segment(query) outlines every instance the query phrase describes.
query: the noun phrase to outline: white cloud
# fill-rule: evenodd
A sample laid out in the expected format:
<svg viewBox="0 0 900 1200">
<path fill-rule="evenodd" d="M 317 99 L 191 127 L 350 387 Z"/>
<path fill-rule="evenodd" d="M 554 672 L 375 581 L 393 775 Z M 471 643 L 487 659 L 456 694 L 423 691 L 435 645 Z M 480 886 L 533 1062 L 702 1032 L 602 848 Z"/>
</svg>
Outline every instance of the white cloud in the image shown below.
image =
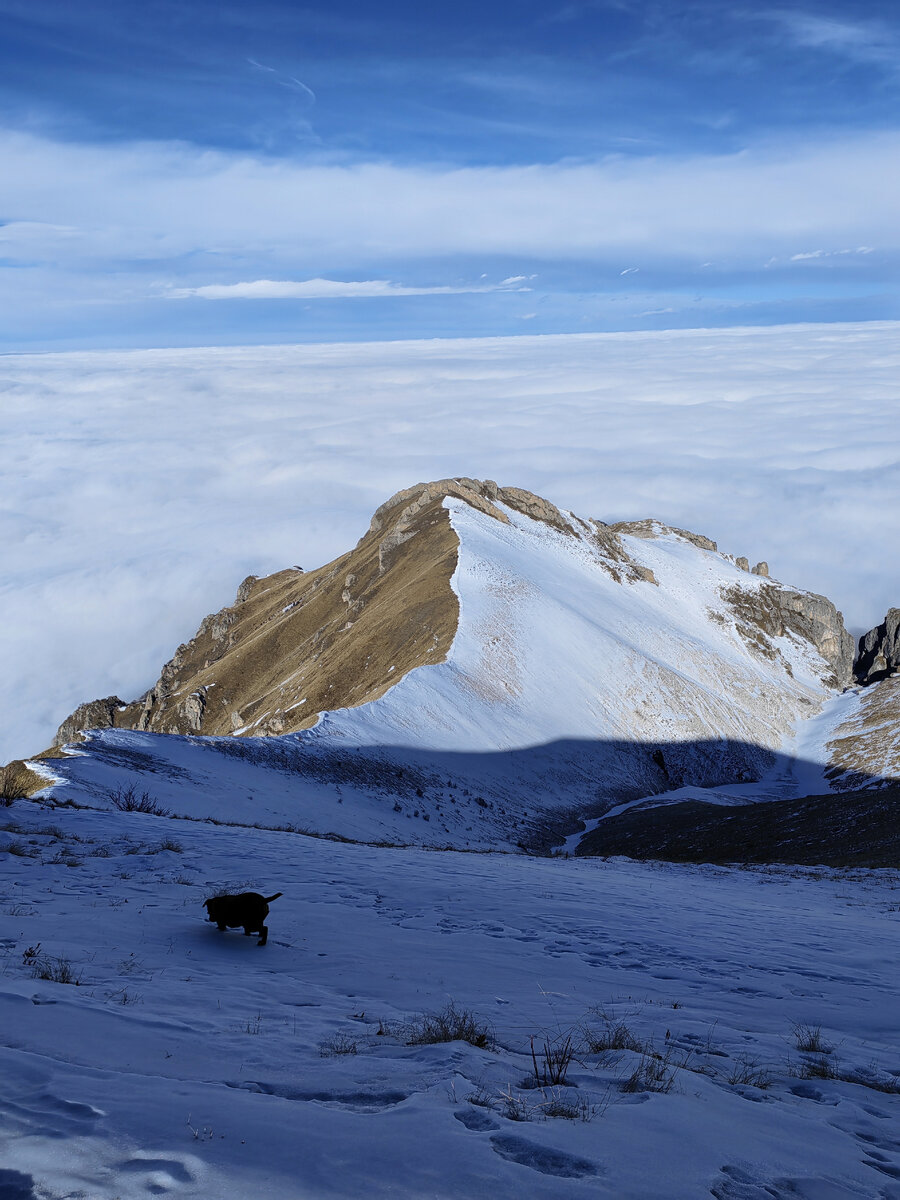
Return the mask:
<svg viewBox="0 0 900 1200">
<path fill-rule="evenodd" d="M 384 280 L 352 281 L 347 282 L 318 278 L 300 281 L 278 281 L 265 279 L 228 284 L 203 285 L 194 287 L 173 288 L 164 294 L 171 299 L 200 298 L 212 300 L 235 299 L 322 299 L 438 295 L 480 293 L 513 290 L 513 285 L 525 280 L 526 276 L 516 276 L 505 280 L 499 285 L 458 287 L 446 286 L 419 287 L 402 285 Z M 515 287 L 516 292 L 531 291 L 526 286 Z"/>
<path fill-rule="evenodd" d="M 581 514 L 610 520 L 651 515 L 716 538 L 724 550 L 769 561 L 775 577 L 831 596 L 856 628 L 870 627 L 900 600 L 900 563 L 884 549 L 900 544 L 900 422 L 890 419 L 900 400 L 900 325 L 884 324 L 206 350 L 83 353 L 0 357 L 5 452 L 0 462 L 2 574 L 0 601 L 1 760 L 43 747 L 58 722 L 81 700 L 116 693 L 128 699 L 146 689 L 176 646 L 192 634 L 204 615 L 230 601 L 244 574 L 326 562 L 355 543 L 383 498 L 414 481 L 464 473 L 527 487 Z"/>
<path fill-rule="evenodd" d="M 792 39 L 797 45 L 829 52 L 867 63 L 896 64 L 897 35 L 878 21 L 846 21 L 807 12 L 778 9 L 752 14 L 752 19 L 775 21 Z"/>
<path fill-rule="evenodd" d="M 874 248 L 865 246 L 860 246 L 853 249 L 830 250 L 819 249 L 809 252 L 802 252 L 791 255 L 789 261 L 793 262 L 825 258 L 846 256 L 851 255 L 867 255 L 874 252 Z"/>
<path fill-rule="evenodd" d="M 358 271 L 367 263 L 462 255 L 621 260 L 623 253 L 667 262 L 707 260 L 751 261 L 795 252 L 799 239 L 813 246 L 875 244 L 887 249 L 900 247 L 900 132 L 870 133 L 823 141 L 762 145 L 725 156 L 616 157 L 594 162 L 471 168 L 426 167 L 371 163 L 348 165 L 282 160 L 203 150 L 183 144 L 79 145 L 10 132 L 0 133 L 0 157 L 4 163 L 2 211 L 11 222 L 2 232 L 4 257 L 107 276 L 123 262 L 181 264 L 191 255 L 211 254 L 218 268 L 244 272 L 251 263 L 257 279 L 298 272 Z M 173 279 L 173 286 L 191 285 L 194 280 Z"/>
</svg>

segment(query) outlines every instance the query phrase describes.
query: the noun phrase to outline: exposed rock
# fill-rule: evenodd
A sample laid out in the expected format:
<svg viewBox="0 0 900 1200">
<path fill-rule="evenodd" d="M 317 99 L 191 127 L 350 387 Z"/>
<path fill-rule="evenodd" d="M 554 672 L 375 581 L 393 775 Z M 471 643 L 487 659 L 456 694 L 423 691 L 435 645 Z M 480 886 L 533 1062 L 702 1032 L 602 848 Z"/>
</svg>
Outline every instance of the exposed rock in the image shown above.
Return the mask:
<svg viewBox="0 0 900 1200">
<path fill-rule="evenodd" d="M 752 569 L 751 573 L 761 577 L 769 577 L 769 571 L 768 562 L 762 561 L 756 564 Z"/>
<path fill-rule="evenodd" d="M 844 627 L 842 615 L 829 600 L 817 594 L 793 590 L 767 580 L 756 588 L 737 585 L 722 589 L 721 594 L 734 613 L 738 630 L 751 649 L 769 659 L 777 657 L 779 652 L 770 639 L 781 638 L 789 632 L 814 645 L 833 673 L 825 682 L 834 687 L 845 687 L 852 681 L 853 639 Z"/>
<path fill-rule="evenodd" d="M 498 490 L 497 497 L 504 504 L 536 520 L 541 521 L 567 534 L 573 534 L 571 522 L 565 518 L 559 509 L 553 504 L 522 489 L 511 487 L 503 487 Z"/>
<path fill-rule="evenodd" d="M 206 706 L 206 688 L 201 688 L 188 696 L 181 705 L 181 712 L 189 729 L 197 732 L 201 730 L 203 716 Z"/>
<path fill-rule="evenodd" d="M 236 595 L 235 604 L 239 605 L 245 602 L 249 597 L 256 582 L 258 577 L 252 575 L 248 575 L 239 586 Z"/>
<path fill-rule="evenodd" d="M 493 503 L 498 491 L 496 484 L 461 477 L 444 479 L 430 483 L 420 483 L 398 492 L 379 507 L 373 516 L 366 537 L 379 533 L 389 524 L 396 530 L 403 532 L 419 511 L 428 505 L 447 496 L 456 496 L 475 508 L 504 522 L 509 520 Z M 394 510 L 401 509 L 399 516 Z"/>
<path fill-rule="evenodd" d="M 615 522 L 607 527 L 612 530 L 619 533 L 646 539 L 653 539 L 673 534 L 688 541 L 701 549 L 716 552 L 718 548 L 716 542 L 702 535 L 666 525 L 655 519 L 641 519 L 643 520 Z"/>
<path fill-rule="evenodd" d="M 857 680 L 863 684 L 868 684 L 887 677 L 900 669 L 900 608 L 889 608 L 884 621 L 859 639 L 858 654 L 854 672 Z"/>
<path fill-rule="evenodd" d="M 622 541 L 620 534 L 602 522 L 593 520 L 590 527 L 595 544 L 599 546 L 607 562 L 607 569 L 616 581 L 632 583 L 640 581 L 650 582 L 659 586 L 652 570 L 637 563 L 632 559 Z"/>
<path fill-rule="evenodd" d="M 75 740 L 83 730 L 115 727 L 117 723 L 116 718 L 118 711 L 125 707 L 122 700 L 114 696 L 83 703 L 60 725 L 54 740 L 54 746 L 61 746 Z"/>
<path fill-rule="evenodd" d="M 743 556 L 739 556 L 735 559 L 735 563 L 738 568 L 746 572 L 750 573 L 749 561 L 747 557 Z"/>
</svg>

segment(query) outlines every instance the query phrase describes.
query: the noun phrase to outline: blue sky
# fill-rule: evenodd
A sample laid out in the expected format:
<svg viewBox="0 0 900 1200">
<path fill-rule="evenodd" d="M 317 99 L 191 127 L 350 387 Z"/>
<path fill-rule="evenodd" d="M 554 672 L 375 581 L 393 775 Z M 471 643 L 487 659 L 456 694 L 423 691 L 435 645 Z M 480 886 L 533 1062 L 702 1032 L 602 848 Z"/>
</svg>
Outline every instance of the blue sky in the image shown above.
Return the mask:
<svg viewBox="0 0 900 1200">
<path fill-rule="evenodd" d="M 552 4 L 372 4 L 131 0 L 0 0 L 0 350 L 547 333 L 897 318 L 900 192 L 900 16 L 893 2 L 736 5 L 704 1 L 582 0 Z"/>
</svg>

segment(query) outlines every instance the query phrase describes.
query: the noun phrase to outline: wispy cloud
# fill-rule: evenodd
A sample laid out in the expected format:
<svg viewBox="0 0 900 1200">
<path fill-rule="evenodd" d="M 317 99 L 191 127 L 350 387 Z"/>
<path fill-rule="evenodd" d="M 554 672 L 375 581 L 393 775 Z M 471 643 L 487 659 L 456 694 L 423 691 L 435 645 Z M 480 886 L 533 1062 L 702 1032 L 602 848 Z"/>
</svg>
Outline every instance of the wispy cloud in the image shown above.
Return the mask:
<svg viewBox="0 0 900 1200">
<path fill-rule="evenodd" d="M 900 45 L 896 32 L 877 20 L 847 20 L 790 9 L 771 9 L 745 14 L 749 19 L 774 22 L 797 46 L 819 50 L 860 62 L 897 66 L 897 56 Z"/>
<path fill-rule="evenodd" d="M 851 249 L 846 249 L 827 251 L 829 250 L 819 249 L 814 251 L 797 253 L 790 257 L 790 261 L 800 261 L 810 259 L 815 259 L 835 257 L 841 257 L 851 255 L 867 255 L 874 252 L 874 247 L 861 246 Z"/>
<path fill-rule="evenodd" d="M 385 280 L 341 281 L 319 278 L 297 281 L 264 279 L 226 284 L 218 284 L 173 288 L 163 294 L 169 298 L 177 299 L 196 298 L 211 300 L 246 299 L 323 299 L 374 298 L 435 295 L 449 295 L 506 291 L 526 292 L 532 290 L 521 283 L 527 276 L 515 276 L 494 285 L 448 286 L 407 286 Z"/>
<path fill-rule="evenodd" d="M 311 103 L 316 103 L 316 96 L 313 90 L 307 84 L 293 76 L 284 73 L 275 68 L 263 64 L 252 58 L 248 58 L 247 62 L 255 69 L 273 77 L 273 81 L 289 90 L 303 94 Z"/>
</svg>

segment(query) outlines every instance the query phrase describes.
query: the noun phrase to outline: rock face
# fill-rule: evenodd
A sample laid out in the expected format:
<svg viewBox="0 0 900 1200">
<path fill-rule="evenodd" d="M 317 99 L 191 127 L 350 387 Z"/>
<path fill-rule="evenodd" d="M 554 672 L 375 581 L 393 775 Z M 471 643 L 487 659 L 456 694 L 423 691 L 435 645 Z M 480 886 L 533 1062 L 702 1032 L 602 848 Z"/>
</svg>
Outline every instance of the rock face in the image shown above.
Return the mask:
<svg viewBox="0 0 900 1200">
<path fill-rule="evenodd" d="M 883 622 L 860 638 L 855 673 L 857 681 L 862 684 L 869 684 L 885 678 L 900 669 L 900 608 L 890 608 Z"/>
<path fill-rule="evenodd" d="M 82 730 L 109 728 L 119 725 L 117 718 L 125 707 L 124 702 L 117 697 L 113 696 L 88 702 L 79 706 L 61 725 L 57 732 L 54 745 L 62 745 L 74 740 Z M 121 726 L 127 728 L 131 727 L 130 722 L 124 721 Z"/>
<path fill-rule="evenodd" d="M 730 605 L 737 621 L 739 631 L 751 647 L 764 657 L 774 659 L 780 652 L 774 641 L 791 635 L 813 644 L 832 669 L 831 687 L 844 688 L 852 682 L 853 654 L 854 648 L 853 639 L 844 626 L 842 615 L 828 599 L 817 594 L 789 589 L 756 572 L 765 581 L 754 592 L 735 586 L 723 590 L 722 596 Z"/>
</svg>

